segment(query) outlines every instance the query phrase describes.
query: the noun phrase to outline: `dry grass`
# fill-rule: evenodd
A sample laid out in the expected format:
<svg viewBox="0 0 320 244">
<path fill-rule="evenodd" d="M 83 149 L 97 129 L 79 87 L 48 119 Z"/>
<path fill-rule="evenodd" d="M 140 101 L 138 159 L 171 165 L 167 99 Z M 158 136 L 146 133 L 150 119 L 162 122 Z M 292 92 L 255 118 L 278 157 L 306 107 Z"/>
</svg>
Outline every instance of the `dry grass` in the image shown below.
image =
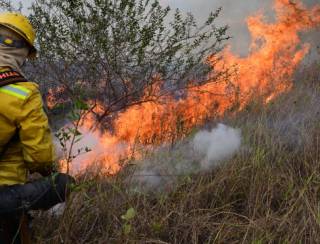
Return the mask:
<svg viewBox="0 0 320 244">
<path fill-rule="evenodd" d="M 233 159 L 205 175 L 194 175 L 181 178 L 174 189 L 160 193 L 151 193 L 145 194 L 132 192 L 126 179 L 128 172 L 124 171 L 113 178 L 105 178 L 97 177 L 83 184 L 82 188 L 75 192 L 70 200 L 66 212 L 60 217 L 49 216 L 46 212 L 38 215 L 34 222 L 37 243 L 244 243 L 320 243 L 320 90 L 319 63 L 297 75 L 297 83 L 293 91 L 282 96 L 266 107 L 254 103 L 235 118 L 224 119 L 225 123 L 241 129 L 243 134 L 243 148 Z M 126 221 L 120 217 L 131 207 L 137 214 L 132 218 Z M 125 226 L 130 226 L 132 230 L 125 232 Z"/>
</svg>

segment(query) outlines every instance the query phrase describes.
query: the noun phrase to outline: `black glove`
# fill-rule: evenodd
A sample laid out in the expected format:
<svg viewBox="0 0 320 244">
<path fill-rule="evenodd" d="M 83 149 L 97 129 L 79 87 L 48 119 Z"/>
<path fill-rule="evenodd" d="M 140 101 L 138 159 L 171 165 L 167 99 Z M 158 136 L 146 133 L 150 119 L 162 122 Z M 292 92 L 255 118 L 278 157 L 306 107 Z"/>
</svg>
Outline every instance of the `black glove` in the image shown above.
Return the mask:
<svg viewBox="0 0 320 244">
<path fill-rule="evenodd" d="M 60 173 L 57 173 L 45 178 L 21 185 L 6 186 L 0 187 L 0 214 L 16 212 L 28 210 L 38 210 L 40 209 L 45 210 L 49 209 L 55 205 L 61 203 L 65 201 L 66 197 L 70 191 L 70 185 L 74 184 L 75 182 L 74 178 L 68 175 Z"/>
</svg>

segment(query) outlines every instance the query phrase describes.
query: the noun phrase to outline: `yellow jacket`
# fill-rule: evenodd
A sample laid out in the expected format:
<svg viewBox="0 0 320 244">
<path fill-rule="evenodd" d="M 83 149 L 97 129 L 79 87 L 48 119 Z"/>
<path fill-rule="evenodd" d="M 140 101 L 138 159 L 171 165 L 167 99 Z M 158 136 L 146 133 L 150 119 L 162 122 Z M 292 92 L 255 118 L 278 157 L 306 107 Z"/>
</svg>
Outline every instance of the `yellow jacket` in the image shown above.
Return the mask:
<svg viewBox="0 0 320 244">
<path fill-rule="evenodd" d="M 0 87 L 0 185 L 24 184 L 26 181 L 28 171 L 35 171 L 43 169 L 51 165 L 55 160 L 53 143 L 50 129 L 47 117 L 43 109 L 42 99 L 37 84 L 30 82 L 22 82 L 14 84 Z M 4 70 L 2 67 L 0 71 Z"/>
</svg>

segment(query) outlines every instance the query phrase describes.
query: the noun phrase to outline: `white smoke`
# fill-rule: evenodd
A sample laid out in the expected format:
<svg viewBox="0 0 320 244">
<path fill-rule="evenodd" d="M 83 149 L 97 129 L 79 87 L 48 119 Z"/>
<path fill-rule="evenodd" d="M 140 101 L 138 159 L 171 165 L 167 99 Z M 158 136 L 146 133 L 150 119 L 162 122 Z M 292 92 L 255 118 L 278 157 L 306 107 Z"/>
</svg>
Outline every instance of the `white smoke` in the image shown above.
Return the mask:
<svg viewBox="0 0 320 244">
<path fill-rule="evenodd" d="M 169 147 L 163 147 L 159 149 L 150 157 L 136 163 L 136 169 L 130 180 L 130 184 L 134 186 L 134 190 L 143 191 L 157 191 L 170 190 L 169 188 L 174 187 L 174 183 L 179 179 L 190 175 L 208 171 L 213 169 L 232 157 L 239 149 L 241 145 L 241 133 L 239 129 L 235 129 L 219 123 L 218 126 L 210 131 L 204 130 L 199 132 L 190 140 L 186 140 L 181 142 L 175 147 L 173 149 Z"/>
<path fill-rule="evenodd" d="M 201 167 L 204 169 L 212 168 L 211 167 L 220 161 L 224 160 L 233 155 L 239 148 L 241 144 L 241 138 L 240 131 L 236 129 L 226 126 L 222 124 L 218 124 L 217 128 L 216 128 L 211 131 L 201 131 L 197 133 L 193 140 L 193 145 L 195 150 L 203 156 L 203 160 L 201 162 Z"/>
</svg>

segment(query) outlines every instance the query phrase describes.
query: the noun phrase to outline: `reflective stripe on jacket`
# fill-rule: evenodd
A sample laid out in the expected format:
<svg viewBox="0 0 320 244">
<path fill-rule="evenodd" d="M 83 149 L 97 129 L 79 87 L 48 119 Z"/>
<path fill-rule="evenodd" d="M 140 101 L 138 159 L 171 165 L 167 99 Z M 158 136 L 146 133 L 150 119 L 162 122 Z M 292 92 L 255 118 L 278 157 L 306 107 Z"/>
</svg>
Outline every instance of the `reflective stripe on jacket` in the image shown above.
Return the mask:
<svg viewBox="0 0 320 244">
<path fill-rule="evenodd" d="M 28 170 L 35 171 L 51 166 L 55 159 L 53 142 L 47 116 L 43 110 L 43 105 L 41 96 L 37 84 L 30 82 L 22 82 L 5 86 L 0 88 L 0 185 L 25 184 Z"/>
</svg>

